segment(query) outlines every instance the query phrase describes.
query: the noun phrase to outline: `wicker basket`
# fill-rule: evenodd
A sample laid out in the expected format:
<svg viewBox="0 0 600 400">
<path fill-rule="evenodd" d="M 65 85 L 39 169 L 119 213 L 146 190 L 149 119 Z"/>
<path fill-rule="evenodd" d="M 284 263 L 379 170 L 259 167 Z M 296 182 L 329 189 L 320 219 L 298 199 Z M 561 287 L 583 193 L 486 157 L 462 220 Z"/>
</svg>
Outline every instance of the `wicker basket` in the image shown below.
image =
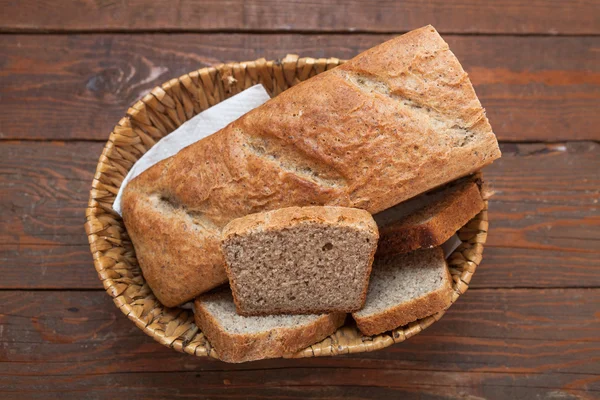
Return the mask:
<svg viewBox="0 0 600 400">
<path fill-rule="evenodd" d="M 121 219 L 111 207 L 123 179 L 136 160 L 158 140 L 201 111 L 257 83 L 262 84 L 273 97 L 290 87 L 319 73 L 335 67 L 344 61 L 334 58 L 324 59 L 302 58 L 289 54 L 282 61 L 268 61 L 261 59 L 252 62 L 234 63 L 201 69 L 172 80 L 156 88 L 131 107 L 113 130 L 99 160 L 93 183 L 86 215 L 86 228 L 95 267 L 106 290 L 120 310 L 142 330 L 159 342 L 176 350 L 198 356 L 219 356 L 194 323 L 193 314 L 188 310 L 167 308 L 158 302 L 142 276 L 134 250 Z M 441 318 L 444 311 L 389 332 L 373 337 L 362 336 L 353 325 L 344 326 L 330 337 L 297 353 L 292 357 L 310 357 L 372 351 L 386 347 L 415 335 Z M 487 234 L 487 211 L 484 210 L 458 232 L 463 243 L 449 258 L 454 290 L 453 302 L 467 290 L 471 277 L 482 258 L 483 247 Z"/>
</svg>

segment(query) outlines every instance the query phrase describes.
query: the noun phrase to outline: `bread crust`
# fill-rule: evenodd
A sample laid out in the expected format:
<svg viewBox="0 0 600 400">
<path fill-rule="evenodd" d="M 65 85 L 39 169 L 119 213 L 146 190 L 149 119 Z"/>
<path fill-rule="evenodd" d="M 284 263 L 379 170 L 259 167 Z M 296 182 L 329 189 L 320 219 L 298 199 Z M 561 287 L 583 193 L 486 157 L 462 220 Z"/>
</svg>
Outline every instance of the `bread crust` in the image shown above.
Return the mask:
<svg viewBox="0 0 600 400">
<path fill-rule="evenodd" d="M 231 221 L 222 231 L 222 251 L 228 240 L 236 236 L 243 236 L 261 232 L 278 231 L 291 228 L 300 224 L 317 223 L 322 225 L 343 226 L 362 231 L 372 236 L 372 250 L 368 257 L 368 267 L 365 271 L 361 281 L 363 282 L 360 296 L 355 307 L 334 309 L 330 307 L 321 309 L 303 308 L 285 309 L 287 308 L 272 309 L 262 312 L 258 312 L 245 308 L 243 302 L 240 301 L 239 288 L 242 283 L 237 281 L 237 277 L 231 270 L 224 252 L 225 268 L 229 281 L 238 314 L 245 316 L 258 316 L 278 314 L 316 314 L 336 312 L 350 313 L 359 310 L 364 305 L 367 295 L 369 279 L 379 237 L 378 228 L 371 214 L 361 209 L 330 206 L 309 206 L 307 207 L 289 207 L 261 213 L 251 214 Z"/>
<path fill-rule="evenodd" d="M 393 306 L 381 312 L 365 316 L 361 316 L 354 313 L 351 315 L 356 322 L 359 329 L 364 335 L 371 336 L 395 329 L 422 318 L 429 316 L 446 309 L 452 304 L 452 296 L 453 292 L 452 279 L 449 271 L 447 267 L 443 286 L 438 289 L 410 301 Z"/>
<path fill-rule="evenodd" d="M 166 306 L 178 305 L 226 281 L 221 253 L 217 251 L 221 229 L 231 220 L 252 213 L 291 206 L 334 205 L 360 208 L 376 213 L 423 192 L 480 169 L 500 156 L 497 141 L 467 75 L 444 41 L 432 26 L 428 26 L 395 38 L 367 51 L 338 67 L 318 75 L 291 88 L 212 135 L 182 150 L 175 156 L 155 165 L 130 182 L 123 194 L 123 219 L 135 248 L 144 276 L 159 300 Z"/>
<path fill-rule="evenodd" d="M 426 206 L 421 210 L 384 226 L 380 227 L 380 239 L 377 251 L 377 256 L 382 256 L 406 253 L 422 248 L 430 248 L 439 246 L 446 241 L 484 208 L 484 204 L 479 187 L 476 183 L 466 181 L 450 189 L 446 196 L 431 204 Z M 430 218 L 423 220 L 422 214 L 431 214 Z"/>
<path fill-rule="evenodd" d="M 347 314 L 341 313 L 324 314 L 308 326 L 300 326 L 292 328 L 279 328 L 268 331 L 250 334 L 231 333 L 226 331 L 217 320 L 202 304 L 202 296 L 194 301 L 195 322 L 208 339 L 212 346 L 216 349 L 218 358 L 224 362 L 237 363 L 262 359 L 280 357 L 287 354 L 292 354 L 333 334 L 344 323 Z"/>
<path fill-rule="evenodd" d="M 269 211 L 250 214 L 233 220 L 224 227 L 221 236 L 223 242 L 233 236 L 268 231 L 277 231 L 288 228 L 307 222 L 312 222 L 334 226 L 342 226 L 362 230 L 371 234 L 377 239 L 379 235 L 378 227 L 370 213 L 362 209 L 334 206 L 309 206 L 303 207 L 293 206 Z"/>
</svg>

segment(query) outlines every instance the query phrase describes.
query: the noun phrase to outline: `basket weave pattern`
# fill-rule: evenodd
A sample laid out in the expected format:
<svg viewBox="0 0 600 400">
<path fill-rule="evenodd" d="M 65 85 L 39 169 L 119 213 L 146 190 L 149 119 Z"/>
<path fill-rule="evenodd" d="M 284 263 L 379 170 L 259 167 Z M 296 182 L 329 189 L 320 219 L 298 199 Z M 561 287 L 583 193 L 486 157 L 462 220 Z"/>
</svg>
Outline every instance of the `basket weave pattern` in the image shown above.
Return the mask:
<svg viewBox="0 0 600 400">
<path fill-rule="evenodd" d="M 159 342 L 176 350 L 198 356 L 219 357 L 196 325 L 191 311 L 177 308 L 167 308 L 157 301 L 144 279 L 136 259 L 135 252 L 120 216 L 113 211 L 112 204 L 127 172 L 138 159 L 160 139 L 200 112 L 258 83 L 262 84 L 272 97 L 294 85 L 324 71 L 335 67 L 343 62 L 336 58 L 323 59 L 303 58 L 290 54 L 280 61 L 268 61 L 261 59 L 250 62 L 225 64 L 195 71 L 157 87 L 131 107 L 115 127 L 101 155 L 94 178 L 86 215 L 86 229 L 96 269 L 105 289 L 119 309 L 142 330 Z M 309 357 L 352 353 L 377 350 L 402 341 L 420 332 L 441 318 L 445 311 L 374 337 L 363 337 L 354 325 L 346 325 L 324 340 L 289 357 Z M 454 292 L 452 302 L 467 290 L 470 280 L 481 260 L 488 229 L 486 200 L 484 210 L 458 232 L 463 243 L 450 257 L 448 261 L 453 279 Z"/>
</svg>

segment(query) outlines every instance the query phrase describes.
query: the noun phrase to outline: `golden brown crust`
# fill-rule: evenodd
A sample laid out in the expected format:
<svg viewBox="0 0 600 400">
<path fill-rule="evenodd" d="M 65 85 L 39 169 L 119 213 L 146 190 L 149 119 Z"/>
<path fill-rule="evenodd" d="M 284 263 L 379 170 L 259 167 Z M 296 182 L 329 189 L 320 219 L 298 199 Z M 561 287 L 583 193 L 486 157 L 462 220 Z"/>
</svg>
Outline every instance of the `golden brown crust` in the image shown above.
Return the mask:
<svg viewBox="0 0 600 400">
<path fill-rule="evenodd" d="M 437 202 L 423 212 L 414 213 L 380 228 L 380 239 L 377 251 L 378 256 L 407 253 L 420 248 L 430 248 L 439 246 L 446 241 L 484 208 L 484 204 L 480 190 L 477 184 L 472 182 L 466 182 L 461 184 Z M 433 213 L 429 219 L 423 220 L 422 213 Z"/>
<path fill-rule="evenodd" d="M 129 183 L 123 195 L 123 219 L 136 249 L 144 275 L 160 301 L 167 305 L 182 303 L 202 292 L 223 282 L 225 274 L 216 272 L 224 265 L 220 253 L 208 254 L 216 247 L 221 228 L 231 220 L 252 213 L 290 206 L 336 205 L 360 208 L 375 213 L 421 193 L 479 169 L 501 156 L 496 139 L 467 75 L 444 41 L 432 27 L 428 26 L 390 40 L 360 55 L 337 68 L 327 71 L 293 87 L 214 134 L 180 151 L 177 155 L 154 166 Z M 192 215 L 199 229 L 191 230 L 183 214 Z M 157 203 L 149 200 L 154 196 L 164 200 Z M 178 211 L 166 211 L 165 204 Z M 188 249 L 179 255 L 182 245 Z"/>
<path fill-rule="evenodd" d="M 239 334 L 227 332 L 214 317 L 202 304 L 201 297 L 194 301 L 195 322 L 208 339 L 217 352 L 218 358 L 223 361 L 233 363 L 280 357 L 284 355 L 293 353 L 321 340 L 335 332 L 345 322 L 346 314 L 342 313 L 323 314 L 319 319 L 307 326 L 300 326 L 293 328 L 282 328 L 274 329 L 269 332 Z"/>
<path fill-rule="evenodd" d="M 378 313 L 365 316 L 360 316 L 355 313 L 351 315 L 356 322 L 359 329 L 364 335 L 371 336 L 386 332 L 422 318 L 432 315 L 449 307 L 452 303 L 452 279 L 448 269 L 443 287 L 411 301 L 402 303 Z"/>
<path fill-rule="evenodd" d="M 126 190 L 123 212 L 128 221 L 136 221 L 127 224 L 128 232 L 134 245 L 138 262 L 142 267 L 144 277 L 158 299 L 167 307 L 173 307 L 192 299 L 194 293 L 207 291 L 227 281 L 227 276 L 221 265 L 222 261 L 219 242 L 218 231 L 207 229 L 200 229 L 190 216 L 181 211 L 168 213 L 162 212 L 159 198 L 152 196 L 140 196 Z"/>
<path fill-rule="evenodd" d="M 358 229 L 365 230 L 377 238 L 379 237 L 378 228 L 371 214 L 367 211 L 361 209 L 335 206 L 313 206 L 299 207 L 295 206 L 251 214 L 232 220 L 223 228 L 221 236 L 223 242 L 233 235 L 246 235 L 254 232 L 269 231 L 276 231 L 292 227 L 305 222 L 314 222 L 327 225 L 342 226 Z"/>
<path fill-rule="evenodd" d="M 245 235 L 258 232 L 275 231 L 289 228 L 299 224 L 312 222 L 331 225 L 344 226 L 364 231 L 373 235 L 373 243 L 377 243 L 379 237 L 378 228 L 371 214 L 364 210 L 353 208 L 329 206 L 310 206 L 306 207 L 289 207 L 261 213 L 252 214 L 233 220 L 222 229 L 222 244 L 235 235 Z M 236 289 L 239 285 L 235 275 L 231 271 L 224 256 L 224 265 L 229 281 L 238 314 L 245 316 L 260 316 L 278 314 L 317 314 L 335 312 L 349 313 L 359 310 L 365 303 L 368 290 L 368 283 L 377 246 L 373 246 L 372 252 L 368 255 L 369 261 L 362 280 L 364 284 L 357 307 L 342 309 L 314 309 L 308 308 L 291 310 L 287 309 L 272 310 L 268 312 L 258 312 L 245 309 L 243 305 L 239 300 L 239 294 Z"/>
</svg>

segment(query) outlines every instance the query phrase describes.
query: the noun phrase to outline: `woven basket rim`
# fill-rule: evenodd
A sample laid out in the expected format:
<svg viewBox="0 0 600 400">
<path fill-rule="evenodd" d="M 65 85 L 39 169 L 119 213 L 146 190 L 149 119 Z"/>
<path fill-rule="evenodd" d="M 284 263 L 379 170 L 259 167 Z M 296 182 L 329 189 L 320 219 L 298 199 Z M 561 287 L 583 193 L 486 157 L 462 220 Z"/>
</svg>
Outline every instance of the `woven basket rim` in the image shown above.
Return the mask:
<svg viewBox="0 0 600 400">
<path fill-rule="evenodd" d="M 143 331 L 161 344 L 188 354 L 218 358 L 218 354 L 195 324 L 192 312 L 183 309 L 163 307 L 154 297 L 139 270 L 133 248 L 121 219 L 111 207 L 123 179 L 134 162 L 158 140 L 201 111 L 259 82 L 274 96 L 298 83 L 344 62 L 337 58 L 311 58 L 288 54 L 284 59 L 267 61 L 263 57 L 254 61 L 236 62 L 198 69 L 157 86 L 130 107 L 112 131 L 99 159 L 86 212 L 85 226 L 96 271 L 105 289 L 119 309 Z M 445 310 L 389 332 L 371 337 L 362 336 L 353 325 L 345 325 L 328 338 L 288 357 L 309 357 L 373 351 L 401 342 L 425 329 L 444 315 Z M 481 261 L 488 228 L 486 199 L 484 210 L 457 232 L 463 243 L 447 260 L 453 280 L 452 304 L 467 290 L 472 276 Z"/>
</svg>

